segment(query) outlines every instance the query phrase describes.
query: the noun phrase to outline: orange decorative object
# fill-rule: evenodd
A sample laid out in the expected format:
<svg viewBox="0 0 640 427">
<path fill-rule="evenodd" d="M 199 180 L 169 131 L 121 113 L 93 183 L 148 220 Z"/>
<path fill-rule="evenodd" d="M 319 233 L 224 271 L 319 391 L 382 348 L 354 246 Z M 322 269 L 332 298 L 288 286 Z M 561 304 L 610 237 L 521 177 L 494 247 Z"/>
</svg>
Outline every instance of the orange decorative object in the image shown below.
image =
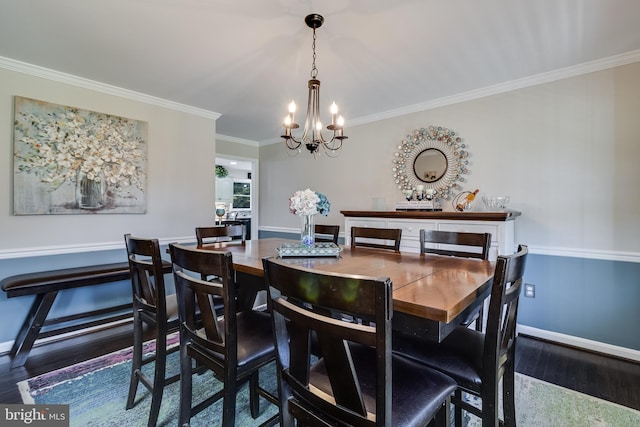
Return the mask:
<svg viewBox="0 0 640 427">
<path fill-rule="evenodd" d="M 469 209 L 470 206 L 480 189 L 477 189 L 473 192 L 465 192 L 461 193 L 454 199 L 455 203 L 455 207 L 456 211 L 462 212 Z M 459 200 L 464 193 L 466 195 L 463 200 Z"/>
</svg>

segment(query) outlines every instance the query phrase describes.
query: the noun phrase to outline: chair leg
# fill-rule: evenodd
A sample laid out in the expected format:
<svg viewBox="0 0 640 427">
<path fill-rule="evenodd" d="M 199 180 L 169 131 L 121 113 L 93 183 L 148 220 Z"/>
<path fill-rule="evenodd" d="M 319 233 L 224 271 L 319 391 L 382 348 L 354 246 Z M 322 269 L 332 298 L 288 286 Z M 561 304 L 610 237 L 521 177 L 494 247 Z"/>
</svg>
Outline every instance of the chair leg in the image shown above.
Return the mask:
<svg viewBox="0 0 640 427">
<path fill-rule="evenodd" d="M 498 385 L 496 382 L 495 384 L 485 388 L 482 393 L 482 427 L 499 427 L 499 421 L 498 412 L 499 402 Z"/>
<path fill-rule="evenodd" d="M 433 420 L 429 424 L 429 426 L 440 427 L 451 427 L 450 412 L 451 407 L 450 400 L 449 396 L 437 412 Z"/>
<path fill-rule="evenodd" d="M 454 409 L 455 427 L 462 427 L 463 418 L 463 414 L 461 405 L 459 404 L 454 404 Z M 454 393 L 458 401 L 462 401 L 463 395 L 462 396 L 462 391 L 458 388 Z"/>
<path fill-rule="evenodd" d="M 256 419 L 260 414 L 260 397 L 258 392 L 259 382 L 259 371 L 257 370 L 251 374 L 249 384 L 250 409 L 252 418 Z"/>
<path fill-rule="evenodd" d="M 515 398 L 515 385 L 513 357 L 512 357 L 505 368 L 505 371 L 503 375 L 503 405 L 504 423 L 505 427 L 516 427 Z"/>
<path fill-rule="evenodd" d="M 237 370 L 233 367 L 226 366 L 225 370 L 223 406 L 223 413 L 222 426 L 235 426 L 235 421 L 236 397 L 237 391 Z"/>
<path fill-rule="evenodd" d="M 134 312 L 134 333 L 133 346 L 132 365 L 130 383 L 128 396 L 126 406 L 127 410 L 133 408 L 139 381 L 138 377 L 142 364 L 142 322 L 138 319 L 136 314 Z"/>
<path fill-rule="evenodd" d="M 192 399 L 192 362 L 185 347 L 181 345 L 180 354 L 180 361 L 181 367 L 180 382 L 181 386 L 180 393 L 179 426 L 187 425 L 190 423 Z"/>
<path fill-rule="evenodd" d="M 148 427 L 154 427 L 156 426 L 162 399 L 165 384 L 166 364 L 166 331 L 158 331 L 158 335 L 156 337 L 156 354 L 154 374 L 152 397 L 150 413 L 149 414 Z"/>
</svg>

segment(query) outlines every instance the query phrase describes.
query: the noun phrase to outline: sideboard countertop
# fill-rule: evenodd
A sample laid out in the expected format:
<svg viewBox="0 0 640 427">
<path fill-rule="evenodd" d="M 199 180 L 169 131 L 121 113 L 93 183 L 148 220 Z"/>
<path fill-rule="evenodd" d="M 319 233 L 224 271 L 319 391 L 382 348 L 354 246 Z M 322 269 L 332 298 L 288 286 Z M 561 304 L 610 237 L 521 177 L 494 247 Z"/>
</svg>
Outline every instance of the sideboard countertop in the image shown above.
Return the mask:
<svg viewBox="0 0 640 427">
<path fill-rule="evenodd" d="M 521 215 L 521 212 L 512 210 L 494 211 L 449 212 L 443 211 L 374 211 L 342 210 L 340 212 L 346 217 L 370 217 L 393 218 L 422 219 L 458 220 L 481 221 L 510 221 Z"/>
</svg>

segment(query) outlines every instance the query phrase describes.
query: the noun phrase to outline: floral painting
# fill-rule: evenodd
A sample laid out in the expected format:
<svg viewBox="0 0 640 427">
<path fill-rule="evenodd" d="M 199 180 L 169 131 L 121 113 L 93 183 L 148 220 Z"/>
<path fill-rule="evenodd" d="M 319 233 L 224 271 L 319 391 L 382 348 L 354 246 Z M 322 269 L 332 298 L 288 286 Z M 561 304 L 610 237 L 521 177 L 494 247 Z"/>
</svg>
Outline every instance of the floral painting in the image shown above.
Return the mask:
<svg viewBox="0 0 640 427">
<path fill-rule="evenodd" d="M 113 213 L 146 213 L 146 171 L 147 123 L 141 121 L 15 96 L 14 149 L 14 215 L 52 214 Z"/>
</svg>

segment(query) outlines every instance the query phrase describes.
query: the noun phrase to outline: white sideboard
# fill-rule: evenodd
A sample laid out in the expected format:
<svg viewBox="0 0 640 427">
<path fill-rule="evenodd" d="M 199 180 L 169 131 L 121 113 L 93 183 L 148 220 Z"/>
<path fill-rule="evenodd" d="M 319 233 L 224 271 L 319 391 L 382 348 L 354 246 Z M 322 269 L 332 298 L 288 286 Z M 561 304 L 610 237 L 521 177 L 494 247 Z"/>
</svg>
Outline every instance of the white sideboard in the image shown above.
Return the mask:
<svg viewBox="0 0 640 427">
<path fill-rule="evenodd" d="M 494 261 L 498 255 L 507 255 L 515 252 L 515 219 L 521 212 L 507 210 L 499 212 L 465 212 L 461 213 L 453 212 L 407 211 L 340 211 L 345 217 L 345 244 L 350 246 L 351 227 L 401 228 L 402 232 L 400 251 L 420 253 L 419 235 L 420 229 L 464 232 L 491 233 L 492 239 L 489 258 Z"/>
</svg>

